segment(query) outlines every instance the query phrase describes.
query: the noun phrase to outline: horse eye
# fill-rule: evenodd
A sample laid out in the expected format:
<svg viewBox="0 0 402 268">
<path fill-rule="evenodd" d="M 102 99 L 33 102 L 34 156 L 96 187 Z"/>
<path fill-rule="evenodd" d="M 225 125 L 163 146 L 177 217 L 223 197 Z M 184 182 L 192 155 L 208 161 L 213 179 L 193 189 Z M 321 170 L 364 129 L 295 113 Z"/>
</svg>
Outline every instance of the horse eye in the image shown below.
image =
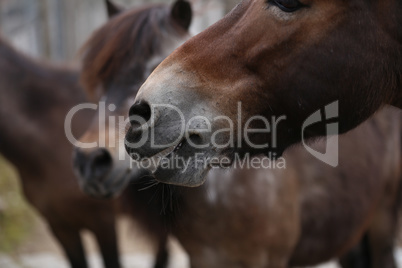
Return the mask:
<svg viewBox="0 0 402 268">
<path fill-rule="evenodd" d="M 294 12 L 298 10 L 304 6 L 304 5 L 297 0 L 271 0 L 270 3 L 280 8 L 282 11 L 290 13 L 290 12 Z"/>
</svg>

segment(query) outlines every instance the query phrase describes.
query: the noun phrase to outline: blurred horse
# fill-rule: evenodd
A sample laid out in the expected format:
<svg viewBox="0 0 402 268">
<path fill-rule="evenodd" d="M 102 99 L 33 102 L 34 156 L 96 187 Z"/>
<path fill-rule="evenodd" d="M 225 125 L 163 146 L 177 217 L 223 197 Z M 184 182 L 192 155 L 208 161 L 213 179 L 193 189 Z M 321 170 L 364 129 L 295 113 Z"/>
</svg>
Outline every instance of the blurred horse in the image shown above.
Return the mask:
<svg viewBox="0 0 402 268">
<path fill-rule="evenodd" d="M 188 31 L 192 18 L 192 12 L 191 5 L 186 1 L 178 0 L 171 6 L 163 4 L 153 4 L 137 9 L 129 10 L 118 15 L 110 10 L 114 17 L 106 24 L 97 31 L 83 47 L 83 62 L 81 80 L 87 94 L 93 102 L 102 102 L 105 111 L 95 116 L 85 134 L 79 139 L 82 144 L 91 144 L 100 140 L 103 144 L 99 142 L 95 148 L 77 148 L 74 157 L 74 164 L 79 177 L 80 184 L 85 192 L 94 196 L 98 195 L 105 196 L 118 194 L 119 190 L 123 190 L 132 178 L 142 178 L 140 170 L 128 168 L 130 159 L 126 153 L 124 146 L 125 127 L 128 122 L 127 111 L 133 100 L 127 97 L 129 91 L 131 98 L 135 96 L 137 91 L 148 76 L 162 60 L 166 58 L 172 51 L 190 37 Z"/>
<path fill-rule="evenodd" d="M 81 239 L 80 232 L 85 229 L 91 231 L 95 236 L 101 250 L 105 267 L 112 268 L 120 267 L 115 227 L 117 213 L 129 214 L 146 228 L 150 236 L 158 241 L 158 253 L 154 268 L 166 267 L 168 255 L 166 249 L 166 229 L 163 221 L 160 217 L 160 210 L 150 202 L 152 195 L 148 192 L 138 191 L 148 185 L 139 183 L 129 186 L 120 199 L 113 201 L 95 200 L 83 194 L 80 190 L 76 180 L 71 162 L 73 147 L 66 137 L 64 126 L 64 120 L 69 111 L 77 105 L 88 100 L 79 84 L 79 72 L 76 68 L 59 67 L 35 61 L 19 53 L 0 39 L 0 95 L 0 151 L 17 169 L 20 175 L 25 196 L 44 218 L 47 222 L 52 232 L 61 245 L 73 268 L 86 268 L 87 263 Z M 124 15 L 126 23 L 125 27 L 132 27 L 138 31 L 148 30 L 143 23 L 148 21 L 156 22 L 154 16 L 159 14 L 169 20 L 171 13 L 165 13 L 167 9 L 159 9 L 155 12 L 150 12 L 144 8 L 131 11 Z M 95 114 L 92 110 L 83 110 L 73 117 L 72 134 L 76 137 L 82 135 Z M 110 17 L 123 10 L 107 1 Z M 150 38 L 143 46 L 152 51 Z M 176 12 L 181 12 L 176 10 L 172 14 L 172 20 L 176 18 Z M 147 50 L 141 49 L 137 53 L 147 53 Z M 157 30 L 161 27 L 156 24 L 152 24 Z M 161 31 L 161 36 L 166 33 Z M 172 24 L 176 22 L 166 21 Z"/>
<path fill-rule="evenodd" d="M 64 119 L 69 110 L 74 106 L 87 100 L 78 84 L 78 70 L 71 68 L 54 66 L 32 60 L 16 51 L 2 40 L 0 40 L 0 95 L 0 152 L 17 168 L 22 184 L 22 188 L 25 196 L 30 203 L 44 218 L 53 234 L 60 244 L 69 260 L 72 267 L 77 268 L 87 267 L 80 231 L 85 229 L 89 230 L 95 235 L 103 255 L 105 267 L 119 267 L 115 228 L 115 217 L 119 201 L 109 202 L 91 199 L 81 193 L 75 178 L 70 160 L 72 152 L 72 145 L 67 141 L 64 131 Z M 81 112 L 79 119 L 75 120 L 72 127 L 73 132 L 77 136 L 85 130 L 86 122 L 91 119 L 94 113 L 89 111 Z"/>
<path fill-rule="evenodd" d="M 150 184 L 144 191 L 159 195 L 161 210 L 166 212 L 172 233 L 177 236 L 189 255 L 192 268 L 251 267 L 277 268 L 317 264 L 339 256 L 344 268 L 394 268 L 393 249 L 401 184 L 401 115 L 389 109 L 383 111 L 359 128 L 340 138 L 339 167 L 333 168 L 314 158 L 302 148 L 294 148 L 286 155 L 287 169 L 245 168 L 235 168 L 227 170 L 214 170 L 209 172 L 205 185 L 194 189 L 158 184 L 149 177 L 123 176 L 112 177 L 114 170 L 128 170 L 130 166 L 127 161 L 118 160 L 118 146 L 87 151 L 80 149 L 76 156 L 76 167 L 83 171 L 80 181 L 88 194 L 109 197 L 119 194 L 130 180 L 139 181 L 148 180 Z M 87 43 L 82 78 L 85 88 L 91 95 L 97 94 L 96 99 L 106 100 L 107 105 L 118 105 L 118 114 L 128 113 L 130 103 L 137 95 L 138 81 L 134 75 L 143 73 L 132 71 L 138 69 L 130 55 L 137 52 L 126 42 L 121 42 L 131 34 L 123 31 L 112 31 L 124 17 L 117 16 L 114 25 L 106 26 L 92 38 L 99 41 Z M 99 150 L 106 153 L 108 161 L 95 161 L 97 170 L 108 170 L 104 173 L 87 171 L 94 163 L 91 157 L 78 157 L 85 152 L 88 156 Z M 88 135 L 96 138 L 84 138 L 80 141 L 92 142 L 102 134 L 95 126 Z M 325 142 L 321 141 L 312 146 L 318 151 L 325 147 Z M 145 107 L 138 110 L 145 117 L 150 110 Z M 360 247 L 355 252 L 353 248 L 360 240 Z M 108 130 L 115 127 L 110 123 Z M 111 38 L 105 39 L 105 34 Z"/>
<path fill-rule="evenodd" d="M 131 102 L 124 98 L 127 91 L 135 93 L 155 67 L 177 47 L 190 37 L 188 31 L 192 18 L 192 10 L 190 4 L 186 1 L 178 0 L 171 6 L 163 4 L 152 4 L 139 8 L 126 11 L 121 7 L 107 1 L 109 15 L 112 19 L 97 31 L 93 35 L 84 46 L 82 50 L 85 59 L 82 68 L 81 80 L 91 101 L 100 102 L 99 109 L 102 102 L 106 111 L 97 114 L 93 119 L 87 121 L 87 129 L 80 139 L 81 143 L 89 144 L 95 142 L 99 143 L 96 148 L 76 148 L 74 155 L 74 166 L 79 178 L 79 183 L 84 192 L 96 197 L 102 197 L 119 194 L 133 178 L 137 178 L 134 184 L 130 185 L 132 204 L 136 209 L 135 213 L 141 212 L 141 219 L 149 219 L 143 225 L 158 235 L 159 243 L 159 251 L 157 260 L 163 260 L 167 260 L 166 244 L 168 232 L 164 218 L 161 214 L 162 209 L 159 204 L 159 198 L 155 198 L 154 192 L 139 191 L 150 186 L 148 179 L 143 177 L 144 173 L 140 170 L 128 169 L 129 158 L 126 154 L 123 143 L 124 129 L 120 130 L 123 125 L 118 119 L 126 117 L 126 112 Z M 118 123 L 118 131 L 109 132 L 107 130 L 116 128 Z M 121 154 L 127 159 L 120 160 Z M 123 94 L 114 94 L 119 91 Z M 162 265 L 158 261 L 157 266 Z M 119 139 L 114 136 L 118 135 Z"/>
<path fill-rule="evenodd" d="M 233 156 L 232 152 L 259 154 L 275 153 L 279 155 L 292 144 L 311 138 L 327 134 L 324 119 L 303 131 L 307 119 L 320 109 L 331 109 L 331 104 L 339 106 L 339 132 L 343 133 L 355 127 L 367 119 L 377 110 L 387 104 L 402 108 L 402 2 L 397 0 L 355 0 L 343 1 L 321 0 L 244 0 L 222 20 L 187 42 L 164 61 L 154 72 L 140 90 L 132 110 L 131 116 L 141 115 L 140 111 L 154 104 L 172 105 L 182 112 L 182 116 L 186 119 L 201 115 L 210 122 L 212 131 L 206 131 L 202 123 L 187 131 L 188 136 L 180 140 L 180 122 L 174 109 L 161 109 L 147 129 L 136 128 L 129 132 L 129 139 L 134 139 L 144 131 L 155 133 L 154 144 L 177 144 L 174 154 L 178 157 L 188 158 L 196 153 L 202 153 L 211 157 Z M 160 167 L 155 176 L 172 184 L 196 186 L 204 182 L 208 169 L 200 166 L 196 169 L 189 169 L 184 173 L 179 169 L 165 172 Z M 274 125 L 281 116 L 287 117 L 268 131 L 255 132 L 248 136 L 244 131 L 247 120 L 255 116 L 262 117 Z M 168 148 L 151 148 L 149 140 L 142 148 L 133 148 L 133 152 L 143 157 L 152 157 Z M 252 121 L 249 128 L 262 129 L 260 119 Z M 215 137 L 223 146 L 217 148 L 210 141 Z M 229 126 L 223 118 L 230 118 L 232 131 L 225 131 Z M 193 143 L 206 145 L 197 149 L 189 145 L 192 139 Z M 261 146 L 249 146 L 248 139 Z M 240 116 L 237 103 L 241 103 L 242 110 Z M 168 127 L 170 135 L 164 135 Z M 237 138 L 233 142 L 231 135 Z M 220 130 L 219 136 L 214 135 Z"/>
</svg>

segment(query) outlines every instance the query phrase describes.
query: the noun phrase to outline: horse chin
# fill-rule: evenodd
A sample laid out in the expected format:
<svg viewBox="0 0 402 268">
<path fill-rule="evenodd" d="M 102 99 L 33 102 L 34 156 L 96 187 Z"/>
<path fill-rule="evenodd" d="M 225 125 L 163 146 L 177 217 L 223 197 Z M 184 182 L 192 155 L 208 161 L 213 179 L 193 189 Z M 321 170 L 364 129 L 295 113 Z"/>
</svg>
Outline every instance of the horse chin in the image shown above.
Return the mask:
<svg viewBox="0 0 402 268">
<path fill-rule="evenodd" d="M 204 149 L 199 149 L 195 148 L 184 138 L 180 143 L 170 148 L 164 150 L 151 158 L 142 159 L 142 164 L 147 163 L 152 166 L 149 170 L 153 173 L 153 177 L 159 182 L 172 185 L 190 187 L 196 187 L 200 186 L 205 182 L 207 173 L 211 168 L 210 160 L 214 158 L 218 153 L 210 148 Z"/>
<path fill-rule="evenodd" d="M 133 172 L 127 170 L 125 171 L 119 171 L 115 170 L 107 175 L 101 179 L 93 179 L 89 181 L 80 181 L 80 186 L 83 192 L 92 197 L 99 199 L 109 199 L 118 198 L 126 188 L 132 179 L 133 175 Z"/>
<path fill-rule="evenodd" d="M 161 183 L 179 186 L 190 187 L 198 187 L 205 183 L 207 173 L 210 169 L 210 166 L 205 166 L 200 163 L 197 166 L 197 160 L 193 158 L 187 159 L 185 164 L 183 163 L 184 168 L 180 168 L 180 166 L 174 166 L 170 167 L 158 166 L 154 173 L 154 177 Z M 171 163 L 175 162 L 175 160 L 172 160 Z M 176 159 L 173 156 L 172 159 Z"/>
</svg>

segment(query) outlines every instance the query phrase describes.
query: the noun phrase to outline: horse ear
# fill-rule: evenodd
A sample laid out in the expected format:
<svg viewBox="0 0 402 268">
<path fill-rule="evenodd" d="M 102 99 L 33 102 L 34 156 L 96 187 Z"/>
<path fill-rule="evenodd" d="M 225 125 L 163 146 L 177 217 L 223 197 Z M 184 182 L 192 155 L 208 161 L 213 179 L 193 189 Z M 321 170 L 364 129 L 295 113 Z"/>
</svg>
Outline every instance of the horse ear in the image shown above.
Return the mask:
<svg viewBox="0 0 402 268">
<path fill-rule="evenodd" d="M 114 17 L 114 16 L 119 14 L 125 10 L 124 8 L 119 5 L 116 4 L 108 0 L 106 0 L 106 2 L 108 17 L 110 18 Z"/>
<path fill-rule="evenodd" d="M 185 29 L 188 30 L 191 24 L 193 14 L 191 5 L 188 1 L 184 0 L 177 0 L 174 4 L 172 8 L 171 15 L 174 20 L 181 26 Z"/>
</svg>

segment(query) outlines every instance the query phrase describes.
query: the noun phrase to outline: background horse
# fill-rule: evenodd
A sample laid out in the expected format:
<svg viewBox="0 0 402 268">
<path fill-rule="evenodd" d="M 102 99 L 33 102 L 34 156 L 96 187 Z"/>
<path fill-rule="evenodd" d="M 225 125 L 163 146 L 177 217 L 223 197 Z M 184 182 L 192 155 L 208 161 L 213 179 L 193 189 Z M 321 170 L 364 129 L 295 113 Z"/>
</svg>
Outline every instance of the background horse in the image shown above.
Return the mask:
<svg viewBox="0 0 402 268">
<path fill-rule="evenodd" d="M 2 40 L 0 40 L 0 94 L 4 97 L 0 98 L 0 152 L 17 168 L 22 182 L 23 192 L 28 200 L 44 218 L 69 259 L 71 267 L 78 268 L 88 267 L 81 239 L 80 232 L 85 229 L 91 231 L 95 236 L 102 254 L 105 267 L 112 268 L 120 267 L 115 226 L 117 213 L 129 214 L 145 226 L 150 236 L 160 242 L 155 267 L 165 267 L 167 262 L 165 227 L 159 219 L 159 208 L 149 204 L 149 193 L 145 196 L 137 189 L 145 187 L 140 185 L 131 185 L 118 200 L 110 201 L 95 200 L 86 196 L 80 191 L 71 162 L 73 147 L 65 136 L 64 121 L 67 113 L 75 106 L 88 100 L 79 84 L 79 71 L 75 68 L 59 67 L 35 61 L 17 52 Z M 90 110 L 84 110 L 73 118 L 72 132 L 75 137 L 82 135 L 95 114 Z"/>
<path fill-rule="evenodd" d="M 104 117 L 97 116 L 92 120 L 92 124 L 80 140 L 81 143 L 87 144 L 99 141 L 100 137 L 104 139 L 104 144 L 92 149 L 76 148 L 74 162 L 83 190 L 92 195 L 97 195 L 99 191 L 105 196 L 113 192 L 113 194 L 125 188 L 127 179 L 132 177 L 141 178 L 141 172 L 135 169 L 128 170 L 129 158 L 125 152 L 123 139 L 128 107 L 132 101 L 126 98 L 129 91 L 134 97 L 138 89 L 155 67 L 177 47 L 189 37 L 188 30 L 192 17 L 192 10 L 189 2 L 178 0 L 171 7 L 163 4 L 151 5 L 141 8 L 128 11 L 116 16 L 96 32 L 86 44 L 83 49 L 84 57 L 81 78 L 83 84 L 91 100 L 104 102 L 106 109 Z M 114 181 L 113 185 L 107 188 L 103 188 L 103 183 L 99 184 L 100 181 L 109 182 Z M 119 117 L 125 118 L 124 122 L 116 122 Z M 104 123 L 103 127 L 99 126 L 99 122 Z"/>
<path fill-rule="evenodd" d="M 192 267 L 284 267 L 316 264 L 345 254 L 361 239 L 364 251 L 357 260 L 362 267 L 378 268 L 394 267 L 392 251 L 396 228 L 401 178 L 401 116 L 394 111 L 386 110 L 356 130 L 341 138 L 340 147 L 340 167 L 332 168 L 314 158 L 302 148 L 295 148 L 286 155 L 288 166 L 287 170 L 238 168 L 229 170 L 214 170 L 209 173 L 206 184 L 198 188 L 190 189 L 156 184 L 148 175 L 141 179 L 135 177 L 134 182 L 149 180 L 149 187 L 143 191 L 159 194 L 161 210 L 166 213 L 173 233 L 189 253 Z M 136 84 L 131 84 L 132 72 L 125 70 L 130 66 L 123 62 L 105 60 L 104 53 L 99 53 L 96 43 L 86 47 L 92 57 L 84 58 L 83 82 L 91 94 L 97 87 L 102 96 L 97 97 L 108 101 L 108 105 L 121 101 L 125 103 L 136 96 Z M 93 173 L 81 179 L 84 186 L 88 185 L 90 194 L 109 197 L 117 195 L 132 177 L 107 177 L 109 172 L 101 176 Z M 98 161 L 98 170 L 126 169 L 131 167 L 126 161 L 112 168 L 109 162 Z M 356 255 L 351 254 L 341 259 L 343 267 L 359 267 L 349 261 Z M 112 75 L 105 80 L 101 70 L 109 66 Z M 102 43 L 105 48 L 111 48 L 116 39 L 112 38 Z M 113 149 L 108 148 L 114 166 L 118 159 Z M 119 106 L 119 114 L 127 113 L 129 108 L 127 104 Z M 117 55 L 121 47 L 115 46 L 109 55 Z M 95 127 L 92 131 L 94 138 L 102 134 Z M 313 148 L 321 150 L 325 142 L 319 142 Z M 77 164 L 91 166 L 91 160 Z M 106 26 L 100 33 L 113 29 Z M 102 61 L 104 65 L 91 65 Z M 130 36 L 122 33 L 118 36 Z M 119 187 L 110 186 L 116 183 Z"/>
<path fill-rule="evenodd" d="M 143 225 L 157 235 L 159 242 L 158 260 L 167 260 L 166 243 L 168 233 L 158 200 L 154 198 L 154 192 L 141 190 L 150 186 L 149 181 L 140 170 L 128 169 L 129 157 L 126 155 L 122 138 L 124 130 L 118 130 L 125 125 L 117 121 L 121 118 L 126 118 L 130 100 L 125 99 L 127 91 L 135 93 L 155 67 L 177 47 L 190 37 L 188 31 L 192 18 L 192 10 L 189 2 L 178 0 L 171 6 L 160 4 L 155 4 L 119 13 L 120 7 L 111 8 L 113 4 L 109 2 L 109 14 L 114 17 L 93 35 L 83 48 L 84 58 L 81 77 L 82 82 L 90 98 L 94 102 L 102 101 L 106 110 L 104 115 L 99 114 L 93 118 L 92 123 L 79 141 L 83 143 L 99 142 L 97 148 L 87 149 L 77 148 L 74 155 L 74 165 L 79 178 L 79 183 L 83 191 L 93 196 L 102 196 L 115 195 L 124 190 L 133 177 L 138 179 L 134 184 L 130 185 L 135 212 L 142 219 L 147 219 Z M 99 122 L 105 126 L 101 128 Z M 118 131 L 114 131 L 117 126 Z"/>
<path fill-rule="evenodd" d="M 386 103 L 402 108 L 402 3 L 396 0 L 383 1 L 356 0 L 340 2 L 325 0 L 271 0 L 244 0 L 222 20 L 187 42 L 164 61 L 154 72 L 140 90 L 130 115 L 144 116 L 143 111 L 155 104 L 174 105 L 181 111 L 185 120 L 201 115 L 210 122 L 212 131 L 205 131 L 205 123 L 197 123 L 185 139 L 180 139 L 181 120 L 173 109 L 159 108 L 157 115 L 147 116 L 145 120 L 155 121 L 146 132 L 155 133 L 154 144 L 176 144 L 174 155 L 190 160 L 195 153 L 202 153 L 207 157 L 233 156 L 233 151 L 241 153 L 249 152 L 254 154 L 272 152 L 280 154 L 291 145 L 301 141 L 303 134 L 305 139 L 327 134 L 325 120 L 320 121 L 303 131 L 304 122 L 317 111 L 339 100 L 339 132 L 343 133 L 357 126 Z M 157 178 L 169 183 L 190 186 L 197 186 L 204 182 L 208 167 L 189 168 L 184 174 L 180 169 L 167 171 L 159 168 L 155 174 Z M 253 144 L 263 145 L 269 142 L 269 146 L 246 146 L 244 130 L 246 121 L 254 116 L 262 116 L 272 123 L 272 117 L 286 116 L 286 120 L 277 125 L 275 133 L 264 131 L 253 134 L 250 138 Z M 152 148 L 149 141 L 140 148 L 133 148 L 132 152 L 143 157 L 152 157 L 168 148 Z M 128 135 L 128 141 L 135 141 L 144 131 L 140 128 L 133 128 Z M 227 145 L 217 149 L 210 141 L 219 129 L 219 144 Z M 213 120 L 223 116 L 231 119 L 233 131 L 222 131 L 229 126 L 224 120 Z M 254 120 L 249 128 L 256 129 L 266 128 L 260 120 Z M 197 149 L 189 145 L 192 141 L 206 146 Z M 241 121 L 238 117 L 238 102 L 242 105 Z M 230 144 L 231 135 L 237 139 Z M 275 137 L 277 145 L 273 148 L 272 144 Z M 168 130 L 169 136 L 163 135 Z"/>
<path fill-rule="evenodd" d="M 2 97 L 0 101 L 0 151 L 17 169 L 21 179 L 23 191 L 27 199 L 45 219 L 52 232 L 63 248 L 70 262 L 71 267 L 78 268 L 87 267 L 84 251 L 80 235 L 81 230 L 86 229 L 94 233 L 102 252 L 105 267 L 119 267 L 115 228 L 115 217 L 119 201 L 109 202 L 91 199 L 81 193 L 75 178 L 70 160 L 72 152 L 72 147 L 65 137 L 64 128 L 64 119 L 68 111 L 74 106 L 86 100 L 83 91 L 78 85 L 78 70 L 54 66 L 34 61 L 20 54 L 0 39 L 0 82 L 0 93 Z M 92 118 L 93 112 L 81 112 L 79 120 L 74 120 L 73 132 L 76 136 L 83 132 L 86 126 L 86 122 Z"/>
</svg>

